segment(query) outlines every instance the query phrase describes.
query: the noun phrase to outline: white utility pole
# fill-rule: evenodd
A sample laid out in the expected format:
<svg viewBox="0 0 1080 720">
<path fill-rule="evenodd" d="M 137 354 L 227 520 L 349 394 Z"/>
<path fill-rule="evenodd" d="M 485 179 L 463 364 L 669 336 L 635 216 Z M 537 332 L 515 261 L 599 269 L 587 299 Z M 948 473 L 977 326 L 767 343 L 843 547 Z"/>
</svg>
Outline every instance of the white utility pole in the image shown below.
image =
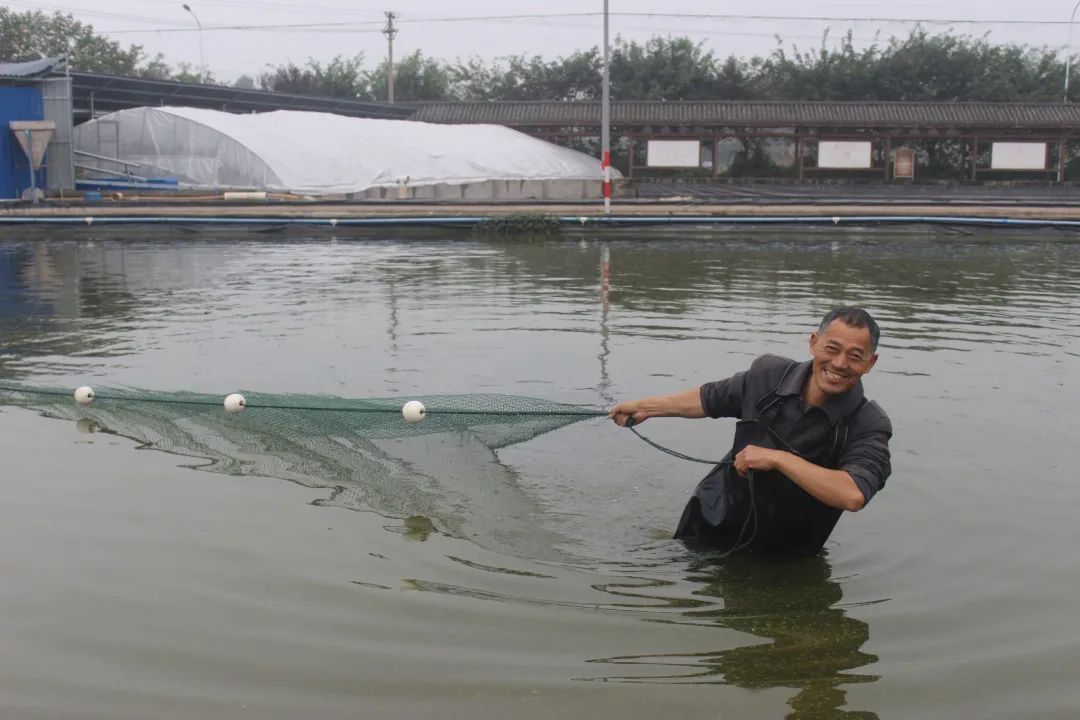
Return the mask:
<svg viewBox="0 0 1080 720">
<path fill-rule="evenodd" d="M 395 100 L 394 85 L 394 66 L 393 45 L 394 39 L 397 33 L 397 29 L 394 24 L 395 17 L 395 13 L 386 10 L 387 23 L 383 31 L 388 40 L 388 103 L 393 104 Z"/>
</svg>

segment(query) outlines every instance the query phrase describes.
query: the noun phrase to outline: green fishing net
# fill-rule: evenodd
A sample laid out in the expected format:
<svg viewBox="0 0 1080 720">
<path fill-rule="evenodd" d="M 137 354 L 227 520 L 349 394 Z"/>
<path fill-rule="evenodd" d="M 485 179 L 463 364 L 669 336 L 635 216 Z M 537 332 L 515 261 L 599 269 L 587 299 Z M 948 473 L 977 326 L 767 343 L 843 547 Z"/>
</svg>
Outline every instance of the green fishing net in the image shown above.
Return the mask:
<svg viewBox="0 0 1080 720">
<path fill-rule="evenodd" d="M 229 413 L 224 410 L 224 396 L 176 392 L 171 393 L 124 389 L 97 389 L 91 405 L 78 405 L 72 391 L 6 386 L 0 388 L 0 395 L 7 403 L 48 408 L 55 412 L 64 408 L 107 417 L 122 417 L 125 413 L 158 418 L 200 418 L 200 422 L 228 423 L 230 428 L 308 436 L 348 435 L 355 438 L 384 439 L 450 432 L 469 432 L 492 450 L 525 441 L 584 419 L 607 415 L 599 409 L 527 397 L 495 394 L 439 395 L 418 398 L 427 410 L 423 422 L 409 423 L 403 417 L 402 408 L 410 398 L 382 398 L 350 399 L 319 395 L 268 394 L 245 391 L 241 393 L 247 403 L 242 413 Z"/>
<path fill-rule="evenodd" d="M 421 396 L 427 415 L 421 423 L 407 423 L 401 413 L 407 398 L 349 399 L 318 395 L 291 395 L 242 392 L 247 405 L 241 413 L 226 413 L 221 395 L 97 388 L 91 405 L 77 404 L 72 391 L 7 385 L 0 388 L 0 404 L 34 409 L 48 416 L 75 421 L 82 432 L 106 432 L 130 438 L 144 446 L 199 460 L 192 465 L 209 472 L 279 478 L 309 487 L 329 489 L 314 504 L 375 511 L 386 517 L 430 516 L 438 530 L 516 552 L 541 555 L 540 549 L 553 540 L 531 521 L 540 514 L 536 499 L 522 489 L 516 469 L 501 463 L 495 451 L 582 421 L 607 415 L 603 410 L 527 397 L 485 394 Z"/>
</svg>

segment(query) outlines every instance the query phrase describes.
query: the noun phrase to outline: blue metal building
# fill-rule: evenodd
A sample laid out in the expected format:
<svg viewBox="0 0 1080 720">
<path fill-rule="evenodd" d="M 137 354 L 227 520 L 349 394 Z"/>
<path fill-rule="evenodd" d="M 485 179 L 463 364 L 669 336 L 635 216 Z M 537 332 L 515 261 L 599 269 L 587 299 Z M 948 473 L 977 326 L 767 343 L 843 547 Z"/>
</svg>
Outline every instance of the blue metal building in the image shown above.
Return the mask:
<svg viewBox="0 0 1080 720">
<path fill-rule="evenodd" d="M 0 96 L 0 199 L 18 199 L 24 190 L 30 187 L 30 162 L 9 129 L 9 122 L 24 120 L 43 120 L 42 92 L 40 87 L 12 85 L 6 84 L 7 78 L 0 78 Z M 45 170 L 44 166 L 39 172 L 36 187 L 44 187 Z"/>
<path fill-rule="evenodd" d="M 45 165 L 37 172 L 35 186 L 40 189 L 61 190 L 74 188 L 74 171 L 71 150 L 71 114 L 70 77 L 56 77 L 58 69 L 64 67 L 64 58 L 48 58 L 24 63 L 0 63 L 0 201 L 19 199 L 31 185 L 30 162 L 10 130 L 9 123 L 13 121 L 29 121 L 52 120 L 56 123 L 56 130 L 46 150 Z"/>
</svg>

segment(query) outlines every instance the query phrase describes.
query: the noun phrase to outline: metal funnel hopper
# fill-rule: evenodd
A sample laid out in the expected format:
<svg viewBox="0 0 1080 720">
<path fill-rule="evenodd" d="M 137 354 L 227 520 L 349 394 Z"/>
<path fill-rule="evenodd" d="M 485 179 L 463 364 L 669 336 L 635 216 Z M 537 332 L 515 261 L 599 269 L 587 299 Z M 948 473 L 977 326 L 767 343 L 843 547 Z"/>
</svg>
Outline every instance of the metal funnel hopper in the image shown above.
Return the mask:
<svg viewBox="0 0 1080 720">
<path fill-rule="evenodd" d="M 55 121 L 10 121 L 9 126 L 23 151 L 30 160 L 32 169 L 36 171 L 41 168 L 47 146 L 55 130 Z"/>
</svg>

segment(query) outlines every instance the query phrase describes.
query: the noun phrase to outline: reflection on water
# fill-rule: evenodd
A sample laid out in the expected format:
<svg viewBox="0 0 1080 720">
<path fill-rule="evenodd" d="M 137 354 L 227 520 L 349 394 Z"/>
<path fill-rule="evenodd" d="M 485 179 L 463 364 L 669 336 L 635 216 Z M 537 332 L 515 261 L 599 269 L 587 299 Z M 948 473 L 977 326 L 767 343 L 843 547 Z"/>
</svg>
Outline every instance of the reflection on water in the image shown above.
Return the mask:
<svg viewBox="0 0 1080 720">
<path fill-rule="evenodd" d="M 422 542 L 427 540 L 431 534 L 435 532 L 435 527 L 431 519 L 420 515 L 413 515 L 404 519 L 403 524 L 404 529 L 403 536 L 409 539 Z"/>
<path fill-rule="evenodd" d="M 743 556 L 719 563 L 667 543 L 654 563 L 639 562 L 634 549 L 669 533 L 700 470 L 653 451 L 602 421 L 588 421 L 496 452 L 469 437 L 431 437 L 416 443 L 362 440 L 344 433 L 295 437 L 201 420 L 55 405 L 50 413 L 77 421 L 80 433 L 119 433 L 160 449 L 205 459 L 198 469 L 278 478 L 325 491 L 313 504 L 379 512 L 396 541 L 418 552 L 459 537 L 504 559 L 479 560 L 463 552 L 402 567 L 397 576 L 349 577 L 358 594 L 423 591 L 446 609 L 468 600 L 488 608 L 523 608 L 539 626 L 549 610 L 633 619 L 638 626 L 698 629 L 714 650 L 670 643 L 589 656 L 591 670 L 566 676 L 639 685 L 782 691 L 791 718 L 866 718 L 907 714 L 881 687 L 914 702 L 931 687 L 976 717 L 993 714 L 1007 701 L 1041 708 L 1044 675 L 1024 676 L 1034 666 L 1076 667 L 1056 637 L 1071 616 L 1066 599 L 1078 596 L 1067 556 L 1030 550 L 1075 545 L 1076 494 L 1061 470 L 1073 466 L 1076 378 L 1080 376 L 1080 244 L 1055 232 L 959 237 L 814 232 L 771 236 L 684 230 L 668 234 L 615 234 L 507 243 L 435 237 L 390 237 L 352 242 L 183 238 L 0 241 L 0 381 L 65 388 L 85 384 L 223 393 L 240 388 L 342 397 L 420 397 L 432 393 L 507 393 L 589 405 L 685 387 L 737 372 L 759 353 L 804 354 L 806 335 L 826 308 L 842 301 L 867 304 L 883 326 L 882 358 L 866 385 L 895 421 L 894 478 L 867 510 L 840 522 L 826 558 L 779 564 Z M 731 429 L 722 424 L 648 423 L 653 438 L 699 458 L 723 454 Z M 935 677 L 922 670 L 922 645 L 934 645 Z"/>
<path fill-rule="evenodd" d="M 830 566 L 824 556 L 786 561 L 743 555 L 717 561 L 703 555 L 691 559 L 687 579 L 700 586 L 695 595 L 715 598 L 723 602 L 685 611 L 685 622 L 708 624 L 742 632 L 764 641 L 710 653 L 623 656 L 597 659 L 592 662 L 622 666 L 662 665 L 670 669 L 669 675 L 608 675 L 604 680 L 645 683 L 725 683 L 752 690 L 784 687 L 796 691 L 789 701 L 792 719 L 825 718 L 877 718 L 873 712 L 840 709 L 847 705 L 843 685 L 874 682 L 879 676 L 853 671 L 878 661 L 876 656 L 860 651 L 870 634 L 867 624 L 848 616 L 842 604 L 842 586 L 830 577 Z"/>
<path fill-rule="evenodd" d="M 716 630 L 736 631 L 749 637 L 735 646 L 710 652 L 664 652 L 592 658 L 589 662 L 609 671 L 576 678 L 580 681 L 662 685 L 729 685 L 749 690 L 788 689 L 793 692 L 787 702 L 790 720 L 817 720 L 833 718 L 868 720 L 879 717 L 873 712 L 847 708 L 846 685 L 874 683 L 880 676 L 860 670 L 878 661 L 877 657 L 861 650 L 869 638 L 869 625 L 848 615 L 851 605 L 843 602 L 842 583 L 833 577 L 826 557 L 782 560 L 746 555 L 719 560 L 706 553 L 672 550 L 663 566 L 623 580 L 592 585 L 608 598 L 599 602 L 572 600 L 556 595 L 513 595 L 486 588 L 413 578 L 406 581 L 411 589 L 484 601 L 637 615 L 649 622 L 701 628 L 703 634 Z M 455 558 L 451 559 L 472 568 L 494 573 L 555 580 L 559 578 L 509 568 L 485 566 Z M 664 579 L 679 570 L 684 576 L 678 581 Z M 717 637 L 730 645 L 730 636 Z"/>
<path fill-rule="evenodd" d="M 1040 234 L 1031 239 L 936 239 L 854 235 L 841 243 L 814 236 L 764 241 L 736 236 L 701 241 L 681 236 L 650 241 L 472 243 L 332 244 L 299 242 L 283 246 L 246 243 L 142 243 L 99 240 L 87 242 L 8 242 L 0 244 L 0 307 L 6 332 L 36 345 L 54 364 L 9 368 L 6 372 L 64 368 L 63 359 L 86 353 L 123 357 L 155 348 L 128 344 L 136 338 L 163 344 L 181 336 L 192 342 L 229 339 L 226 329 L 253 334 L 251 341 L 307 328 L 291 321 L 320 315 L 335 331 L 347 327 L 378 343 L 380 375 L 403 372 L 417 335 L 445 335 L 473 324 L 471 332 L 553 331 L 596 333 L 600 369 L 597 389 L 607 389 L 612 338 L 643 335 L 656 339 L 734 340 L 749 329 L 767 335 L 802 331 L 801 321 L 814 319 L 840 298 L 866 298 L 887 328 L 890 346 L 925 348 L 936 342 L 956 343 L 987 339 L 1015 343 L 1031 340 L 1045 323 L 1064 322 L 1064 340 L 1076 340 L 1074 309 L 1051 301 L 1079 291 L 1077 245 Z M 340 318 L 335 309 L 361 311 L 366 317 Z M 536 308 L 533 316 L 521 315 L 521 308 Z"/>
</svg>

